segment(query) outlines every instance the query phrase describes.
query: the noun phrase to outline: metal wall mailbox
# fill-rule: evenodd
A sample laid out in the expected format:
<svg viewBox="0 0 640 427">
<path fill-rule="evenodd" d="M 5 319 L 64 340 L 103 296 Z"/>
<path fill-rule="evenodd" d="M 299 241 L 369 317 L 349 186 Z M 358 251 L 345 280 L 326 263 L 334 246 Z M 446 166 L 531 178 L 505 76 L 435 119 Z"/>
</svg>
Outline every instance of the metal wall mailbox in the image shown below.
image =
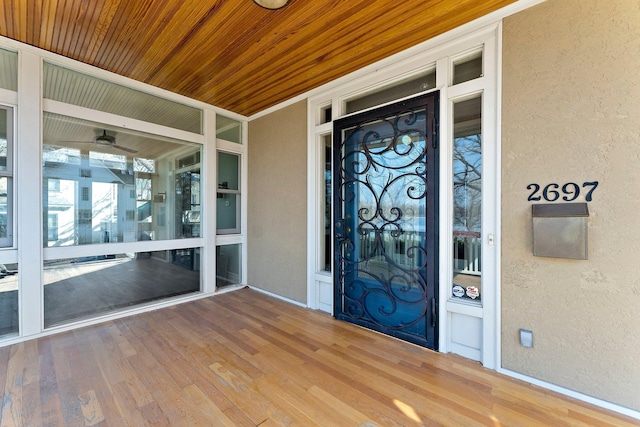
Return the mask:
<svg viewBox="0 0 640 427">
<path fill-rule="evenodd" d="M 534 256 L 588 260 L 588 208 L 586 203 L 566 203 L 562 204 L 532 204 L 533 234 L 533 252 Z"/>
</svg>

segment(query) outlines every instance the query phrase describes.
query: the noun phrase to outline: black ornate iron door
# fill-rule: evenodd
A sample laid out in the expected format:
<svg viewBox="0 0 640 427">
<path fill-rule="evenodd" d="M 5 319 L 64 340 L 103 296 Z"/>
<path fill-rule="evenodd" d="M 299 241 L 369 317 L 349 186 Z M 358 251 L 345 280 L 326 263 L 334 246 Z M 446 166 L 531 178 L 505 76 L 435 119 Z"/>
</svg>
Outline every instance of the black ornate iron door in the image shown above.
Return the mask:
<svg viewBox="0 0 640 427">
<path fill-rule="evenodd" d="M 334 249 L 335 317 L 437 350 L 437 205 L 437 122 L 439 93 L 435 92 L 412 99 L 338 120 L 334 124 L 334 180 Z"/>
</svg>

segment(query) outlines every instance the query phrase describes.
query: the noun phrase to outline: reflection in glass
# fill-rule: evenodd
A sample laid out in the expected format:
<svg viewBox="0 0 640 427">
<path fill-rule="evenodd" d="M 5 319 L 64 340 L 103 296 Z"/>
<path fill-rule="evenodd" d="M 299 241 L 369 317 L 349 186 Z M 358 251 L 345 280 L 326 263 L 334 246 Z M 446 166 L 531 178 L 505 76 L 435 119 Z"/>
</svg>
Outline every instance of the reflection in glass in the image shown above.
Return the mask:
<svg viewBox="0 0 640 427">
<path fill-rule="evenodd" d="M 0 74 L 0 88 L 12 91 L 17 91 L 18 81 L 18 54 L 4 49 L 0 49 L 0 67 L 3 71 Z"/>
<path fill-rule="evenodd" d="M 11 186 L 11 179 L 7 177 L 0 177 L 0 242 L 5 242 L 0 246 L 11 246 L 11 241 L 10 236 L 12 232 L 8 219 L 8 214 L 10 207 L 9 193 Z"/>
<path fill-rule="evenodd" d="M 216 287 L 222 287 L 235 284 L 238 284 L 242 282 L 241 266 L 241 244 L 231 244 L 233 245 L 216 246 Z"/>
<path fill-rule="evenodd" d="M 55 247 L 117 242 L 132 242 L 142 240 L 164 240 L 177 238 L 198 237 L 200 233 L 200 145 L 129 130 L 112 128 L 105 130 L 103 125 L 59 115 L 44 112 L 43 177 L 43 193 L 45 247 Z M 107 141 L 95 139 L 104 134 L 112 138 Z"/>
<path fill-rule="evenodd" d="M 153 301 L 200 291 L 200 248 L 186 249 L 133 254 L 118 254 L 46 261 L 44 267 L 44 311 L 46 328 L 72 321 L 83 319 Z"/>
<path fill-rule="evenodd" d="M 0 336 L 3 336 L 18 333 L 19 329 L 18 304 L 18 285 L 19 281 L 17 264 L 0 264 Z"/>
<path fill-rule="evenodd" d="M 359 271 L 369 276 L 373 271 L 375 277 L 382 275 L 398 279 L 404 285 L 403 269 L 413 272 L 418 270 L 424 261 L 422 250 L 417 250 L 425 239 L 426 230 L 424 200 L 426 193 L 426 142 L 422 134 L 412 129 L 395 140 L 390 137 L 367 141 L 369 145 L 368 149 L 353 153 L 349 158 L 354 169 L 351 173 L 356 176 L 362 171 L 369 170 L 365 178 L 350 184 L 358 198 L 357 212 L 352 206 L 353 218 L 358 218 L 359 222 L 352 225 L 357 229 L 360 246 L 359 261 L 368 261 Z M 425 121 L 422 111 L 414 126 L 419 129 Z M 374 129 L 382 135 L 382 131 L 369 124 L 367 131 Z M 409 117 L 404 121 L 409 122 L 413 118 Z"/>
<path fill-rule="evenodd" d="M 226 116 L 216 115 L 216 138 L 239 144 L 242 144 L 242 123 L 239 121 L 225 117 Z"/>
<path fill-rule="evenodd" d="M 9 247 L 13 246 L 13 240 L 12 219 L 13 215 L 12 208 L 13 180 L 13 127 L 12 110 L 8 108 L 0 108 L 0 247 Z"/>
<path fill-rule="evenodd" d="M 113 154 L 95 151 L 89 151 L 89 165 L 94 166 L 104 167 L 112 169 L 118 169 L 122 170 L 127 168 L 127 158 L 125 155 L 117 154 Z"/>
<path fill-rule="evenodd" d="M 482 183 L 482 140 L 481 117 L 481 97 L 454 103 L 453 181 L 453 268 L 454 272 L 452 293 L 455 298 L 481 301 L 481 255 Z"/>
<path fill-rule="evenodd" d="M 10 128 L 11 124 L 9 115 L 7 110 L 3 109 L 0 109 L 0 171 L 7 171 L 9 166 L 8 161 L 10 159 L 9 152 L 9 146 L 8 141 L 10 132 Z"/>
<path fill-rule="evenodd" d="M 334 272 L 336 281 L 340 281 L 341 313 L 356 322 L 414 340 L 425 340 L 429 315 L 430 293 L 433 289 L 434 255 L 432 248 L 435 244 L 434 234 L 435 209 L 427 207 L 436 183 L 430 178 L 435 171 L 427 166 L 434 156 L 428 137 L 429 122 L 425 103 L 418 101 L 413 109 L 380 119 L 372 117 L 371 121 L 359 122 L 353 127 L 341 127 L 340 163 L 333 164 L 337 169 L 334 200 L 340 203 L 334 213 L 336 248 Z"/>
<path fill-rule="evenodd" d="M 347 101 L 345 111 L 347 114 L 373 107 L 435 88 L 436 76 L 436 71 L 433 69 L 412 78 L 391 84 L 376 91 Z"/>
<path fill-rule="evenodd" d="M 217 234 L 235 234 L 240 233 L 240 174 L 240 156 L 235 154 L 227 153 L 219 151 L 218 156 L 217 201 L 216 220 Z"/>
<path fill-rule="evenodd" d="M 454 63 L 453 78 L 453 83 L 454 85 L 478 78 L 482 76 L 483 72 L 482 70 L 483 62 L 482 52 L 478 52 L 478 53 L 461 61 Z"/>
<path fill-rule="evenodd" d="M 182 172 L 176 175 L 175 183 L 176 187 L 175 194 L 176 201 L 175 208 L 176 230 L 176 237 L 181 238 L 200 237 L 200 224 L 201 220 L 200 211 L 200 168 Z"/>
<path fill-rule="evenodd" d="M 323 171 L 324 191 L 324 215 L 323 219 L 324 225 L 324 236 L 321 242 L 321 251 L 320 251 L 322 258 L 321 263 L 321 267 L 325 271 L 331 271 L 331 238 L 332 220 L 331 218 L 332 206 L 332 150 L 331 135 L 326 135 L 322 137 L 324 152 L 324 167 Z"/>
</svg>

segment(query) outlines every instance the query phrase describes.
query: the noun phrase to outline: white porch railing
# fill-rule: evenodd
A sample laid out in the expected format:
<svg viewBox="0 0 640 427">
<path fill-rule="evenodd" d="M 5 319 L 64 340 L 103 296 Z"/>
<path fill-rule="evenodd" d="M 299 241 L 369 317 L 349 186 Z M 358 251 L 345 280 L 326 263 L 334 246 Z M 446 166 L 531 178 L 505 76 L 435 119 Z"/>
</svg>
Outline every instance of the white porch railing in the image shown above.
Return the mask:
<svg viewBox="0 0 640 427">
<path fill-rule="evenodd" d="M 454 260 L 454 272 L 475 275 L 480 275 L 481 271 L 481 242 L 480 233 L 472 232 L 462 232 L 466 235 L 455 235 L 460 232 L 454 232 L 453 248 Z"/>
<path fill-rule="evenodd" d="M 368 230 L 363 234 L 359 234 L 359 259 L 362 260 L 366 259 L 381 262 L 385 262 L 390 259 L 392 262 L 405 268 L 415 268 L 418 263 L 419 252 L 415 252 L 413 257 L 407 256 L 407 250 L 413 246 L 419 246 L 421 242 L 421 234 L 417 232 L 403 232 L 398 236 L 393 236 L 391 231 L 386 231 L 382 233 L 382 247 L 386 258 L 382 257 L 383 253 L 380 249 L 376 247 L 375 236 L 375 230 Z"/>
<path fill-rule="evenodd" d="M 481 240 L 480 233 L 474 232 L 454 232 L 453 245 L 454 272 L 480 276 L 482 267 L 481 260 Z M 384 250 L 384 255 L 394 263 L 409 268 L 416 268 L 418 261 L 418 253 L 413 257 L 407 256 L 407 250 L 413 246 L 419 246 L 423 237 L 420 232 L 403 232 L 398 236 L 392 236 L 392 233 L 387 231 L 382 233 L 382 246 Z M 359 260 L 376 260 L 384 263 L 386 259 L 382 257 L 383 253 L 376 247 L 374 230 L 367 230 L 367 232 L 359 235 Z"/>
</svg>

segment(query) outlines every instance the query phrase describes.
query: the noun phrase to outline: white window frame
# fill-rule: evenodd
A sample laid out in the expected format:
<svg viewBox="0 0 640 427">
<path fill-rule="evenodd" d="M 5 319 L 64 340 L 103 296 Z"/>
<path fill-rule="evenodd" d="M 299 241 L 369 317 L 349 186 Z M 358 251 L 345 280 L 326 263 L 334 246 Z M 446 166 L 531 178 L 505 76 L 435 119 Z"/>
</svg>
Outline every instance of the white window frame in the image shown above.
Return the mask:
<svg viewBox="0 0 640 427">
<path fill-rule="evenodd" d="M 307 295 L 309 307 L 333 313 L 333 299 L 326 296 L 333 295 L 333 278 L 319 269 L 321 228 L 322 200 L 320 172 L 324 167 L 320 150 L 321 136 L 332 132 L 332 123 L 322 123 L 322 110 L 331 104 L 333 120 L 342 117 L 347 100 L 384 88 L 396 82 L 408 79 L 436 66 L 436 89 L 440 91 L 440 152 L 439 225 L 441 262 L 439 270 L 439 352 L 453 351 L 481 361 L 486 367 L 495 369 L 499 366 L 499 206 L 499 152 L 497 128 L 498 112 L 497 108 L 498 48 L 500 23 L 495 24 L 456 31 L 386 59 L 329 85 L 308 100 L 308 219 L 307 223 L 308 259 Z M 463 304 L 450 300 L 453 271 L 451 256 L 453 250 L 452 233 L 452 123 L 453 102 L 482 92 L 483 168 L 482 239 L 483 267 L 482 280 L 483 298 L 482 305 Z M 451 325 L 455 316 L 467 318 L 476 325 L 475 338 L 481 340 L 480 349 L 474 352 L 467 352 L 452 339 Z M 466 57 L 477 53 L 481 48 L 483 52 L 483 76 L 452 86 L 453 65 Z M 492 236 L 492 241 L 498 243 L 490 246 L 487 236 Z"/>
<path fill-rule="evenodd" d="M 215 184 L 212 191 L 216 193 L 212 202 L 213 210 L 211 213 L 213 220 L 213 227 L 215 238 L 215 247 L 240 244 L 241 246 L 241 272 L 240 285 L 246 285 L 248 269 L 247 268 L 247 214 L 248 174 L 248 122 L 243 121 L 241 132 L 241 143 L 238 143 L 217 138 L 215 146 L 216 155 L 212 156 L 215 160 L 214 176 L 213 181 Z M 223 152 L 239 156 L 239 187 L 240 201 L 239 224 L 240 228 L 239 232 L 234 232 L 226 233 L 227 230 L 218 231 L 216 221 L 217 216 L 216 199 L 218 190 L 217 187 L 217 152 Z M 216 258 L 216 251 L 212 254 L 214 285 L 215 288 Z"/>
<path fill-rule="evenodd" d="M 247 117 L 173 93 L 154 87 L 9 39 L 1 39 L 1 48 L 18 52 L 18 91 L 0 89 L 0 104 L 13 109 L 14 136 L 13 177 L 14 200 L 13 243 L 12 248 L 0 248 L 0 263 L 19 263 L 19 310 L 20 326 L 18 335 L 8 335 L 0 338 L 1 345 L 9 345 L 57 332 L 76 328 L 204 297 L 215 292 L 215 248 L 217 244 L 242 243 L 242 276 L 246 279 L 246 196 L 242 202 L 243 235 L 217 238 L 215 231 L 215 209 L 216 187 L 207 182 L 215 182 L 216 170 L 216 135 L 215 116 L 219 114 L 242 123 L 242 144 L 233 144 L 243 149 L 243 194 L 247 194 L 246 177 Z M 201 194 L 204 213 L 201 224 L 202 237 L 187 239 L 86 245 L 82 247 L 54 248 L 43 248 L 42 183 L 42 116 L 44 111 L 80 118 L 111 126 L 120 127 L 202 144 L 202 181 Z M 44 328 L 43 260 L 49 259 L 123 252 L 145 252 L 161 246 L 165 250 L 193 247 L 201 248 L 202 285 L 201 292 L 141 306 L 47 329 Z M 197 134 L 51 100 L 42 98 L 43 60 L 51 63 L 136 90 L 200 109 L 203 113 L 203 134 Z"/>
</svg>

